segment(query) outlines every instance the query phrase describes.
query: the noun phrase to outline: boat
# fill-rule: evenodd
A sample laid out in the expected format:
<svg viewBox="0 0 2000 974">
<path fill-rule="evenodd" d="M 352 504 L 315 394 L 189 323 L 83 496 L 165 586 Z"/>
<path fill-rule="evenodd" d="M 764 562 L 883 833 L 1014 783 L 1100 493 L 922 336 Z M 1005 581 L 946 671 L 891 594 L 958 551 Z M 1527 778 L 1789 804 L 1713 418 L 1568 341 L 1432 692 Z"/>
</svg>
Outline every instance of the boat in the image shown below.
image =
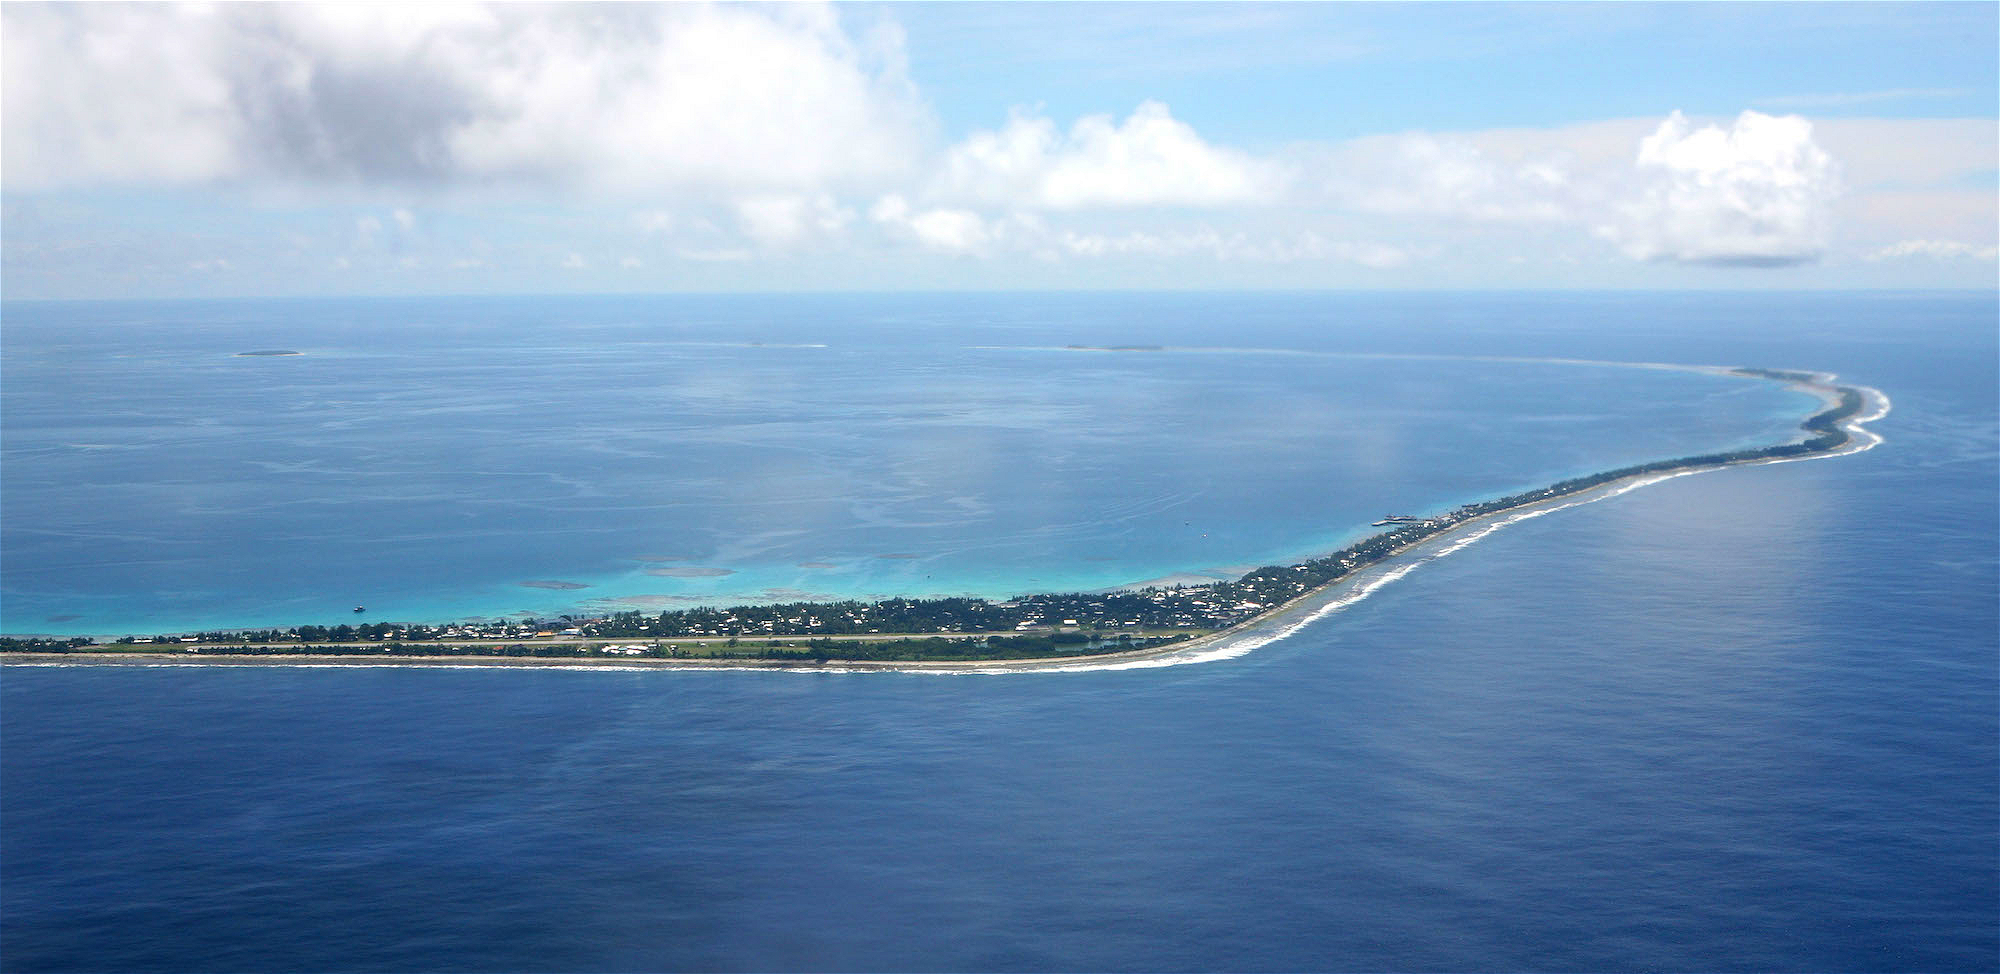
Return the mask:
<svg viewBox="0 0 2000 974">
<path fill-rule="evenodd" d="M 1420 519 L 1413 516 L 1403 515 L 1389 515 L 1375 522 L 1374 521 L 1372 526 L 1384 526 L 1394 524 L 1414 523 Z"/>
<path fill-rule="evenodd" d="M 365 606 L 358 605 L 353 608 L 352 611 L 357 614 L 363 613 L 366 611 Z"/>
</svg>

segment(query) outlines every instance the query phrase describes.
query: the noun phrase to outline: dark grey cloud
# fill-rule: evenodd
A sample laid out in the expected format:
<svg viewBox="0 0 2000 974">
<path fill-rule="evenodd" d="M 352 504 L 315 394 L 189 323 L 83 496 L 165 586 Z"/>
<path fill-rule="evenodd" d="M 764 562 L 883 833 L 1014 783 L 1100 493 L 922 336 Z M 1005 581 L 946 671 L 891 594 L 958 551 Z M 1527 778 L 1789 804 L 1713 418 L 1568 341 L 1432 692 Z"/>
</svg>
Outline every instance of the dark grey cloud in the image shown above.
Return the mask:
<svg viewBox="0 0 2000 974">
<path fill-rule="evenodd" d="M 6 175 L 10 189 L 109 184 L 142 185 L 239 181 L 413 185 L 508 182 L 671 191 L 718 187 L 795 191 L 878 179 L 907 165 L 928 125 L 928 112 L 901 71 L 897 34 L 850 37 L 833 13 L 820 8 L 655 4 L 457 5 L 373 4 L 9 4 L 4 7 Z"/>
</svg>

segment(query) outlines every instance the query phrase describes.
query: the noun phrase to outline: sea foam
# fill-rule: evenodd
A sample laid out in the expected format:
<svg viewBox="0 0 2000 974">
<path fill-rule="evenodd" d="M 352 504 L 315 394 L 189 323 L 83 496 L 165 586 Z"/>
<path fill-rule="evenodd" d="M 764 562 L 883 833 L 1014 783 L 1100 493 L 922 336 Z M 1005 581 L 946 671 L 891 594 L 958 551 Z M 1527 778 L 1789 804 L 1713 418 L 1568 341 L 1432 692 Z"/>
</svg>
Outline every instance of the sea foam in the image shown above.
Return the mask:
<svg viewBox="0 0 2000 974">
<path fill-rule="evenodd" d="M 1289 637 L 1357 603 L 1430 562 L 1457 553 L 1509 525 L 1618 496 L 1675 478 L 1726 469 L 1720 465 L 1671 471 L 1637 477 L 1573 495 L 1510 511 L 1492 520 L 1434 538 L 1380 566 L 1364 570 L 1358 577 L 1340 582 L 1281 611 L 1277 618 L 1236 632 L 1204 639 L 1200 646 L 1141 659 L 1051 664 L 1045 667 L 1002 667 L 949 670 L 911 670 L 915 672 L 945 672 L 958 674 L 1071 673 L 1150 668 L 1213 662 L 1237 658 Z M 1863 452 L 1883 443 L 1885 438 L 1864 426 L 1888 415 L 1892 405 L 1887 395 L 1869 387 L 1855 387 L 1868 403 L 1863 413 L 1840 424 L 1851 438 L 1849 444 L 1828 453 L 1754 461 L 1758 463 L 1776 463 L 1833 458 Z M 1647 368 L 1696 368 L 1648 363 L 1586 363 Z"/>
</svg>

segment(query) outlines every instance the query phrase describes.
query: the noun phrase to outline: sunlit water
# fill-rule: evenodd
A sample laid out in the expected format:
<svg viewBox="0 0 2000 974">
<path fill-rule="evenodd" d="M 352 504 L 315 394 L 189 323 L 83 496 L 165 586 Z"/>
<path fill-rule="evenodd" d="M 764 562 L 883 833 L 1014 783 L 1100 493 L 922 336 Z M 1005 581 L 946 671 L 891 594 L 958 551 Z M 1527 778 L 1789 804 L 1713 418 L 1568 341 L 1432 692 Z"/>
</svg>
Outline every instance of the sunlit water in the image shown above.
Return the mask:
<svg viewBox="0 0 2000 974">
<path fill-rule="evenodd" d="M 1464 343 L 1411 333 L 1381 315 L 1281 300 L 984 298 L 879 300 L 786 298 L 40 305 L 9 310 L 5 363 L 5 632 L 136 633 L 345 621 L 357 603 L 371 620 L 414 621 L 757 601 L 1100 589 L 1173 577 L 1217 577 L 1324 553 L 1365 533 L 1385 512 L 1423 513 L 1609 466 L 1786 439 L 1813 400 L 1766 382 L 1646 369 L 1441 357 Z M 1066 345 L 1112 346 L 1138 335 L 1159 346 L 1115 351 Z"/>
<path fill-rule="evenodd" d="M 1630 370 L 1351 358 L 1407 351 L 1828 368 L 1895 396 L 1882 447 L 1853 457 L 1702 473 L 1510 525 L 1254 652 L 1197 666 L 1012 676 L 259 668 L 7 668 L 0 676 L 0 965 L 9 970 L 1147 969 L 1992 970 L 1998 962 L 1996 604 L 1995 316 L 1991 298 L 1918 296 L 1172 296 L 739 299 L 304 306 L 331 338 L 270 340 L 266 305 L 6 308 L 6 629 L 151 625 L 293 611 L 485 612 L 555 600 L 807 587 L 862 594 L 929 576 L 940 591 L 1096 585 L 1289 557 L 1348 537 L 1384 512 L 1420 513 L 1610 464 L 1759 441 L 1812 409 L 1772 386 Z M 644 346 L 644 313 L 763 346 Z M 340 366 L 364 399 L 293 374 L 293 390 L 257 370 L 319 368 L 366 351 L 374 364 Z M 568 331 L 523 357 L 475 348 L 538 323 Z M 137 455 L 109 469 L 49 445 L 60 438 Z M 1165 352 L 1030 351 L 1065 344 L 1161 344 Z M 732 568 L 730 576 L 644 575 L 642 565 Z M 784 362 L 862 345 L 842 369 Z M 242 542 L 290 526 L 283 558 Z M 238 360 L 234 351 L 297 345 L 305 357 Z M 172 459 L 235 456 L 235 475 Z M 521 589 L 521 580 L 571 580 L 591 590 Z M 153 365 L 106 365 L 113 343 Z M 204 340 L 208 374 L 179 374 Z M 1177 351 L 1224 346 L 1334 355 Z M 431 436 L 462 455 L 412 455 Z M 233 544 L 247 568 L 206 563 Z M 177 604 L 159 578 L 189 577 Z"/>
</svg>

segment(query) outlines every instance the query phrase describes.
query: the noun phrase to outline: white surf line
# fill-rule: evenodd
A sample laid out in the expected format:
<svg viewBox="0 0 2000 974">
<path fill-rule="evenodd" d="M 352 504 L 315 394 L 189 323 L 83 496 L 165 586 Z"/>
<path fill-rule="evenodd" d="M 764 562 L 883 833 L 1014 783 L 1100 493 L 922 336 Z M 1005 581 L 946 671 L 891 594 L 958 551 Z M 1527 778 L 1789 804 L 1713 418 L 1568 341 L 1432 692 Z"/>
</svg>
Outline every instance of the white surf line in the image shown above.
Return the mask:
<svg viewBox="0 0 2000 974">
<path fill-rule="evenodd" d="M 1392 556 L 1388 568 L 1371 573 L 1380 563 L 1322 589 L 1318 596 L 1332 595 L 1322 603 L 1312 594 L 1277 610 L 1271 619 L 1195 640 L 1200 645 L 1130 660 L 1080 660 L 1070 663 L 908 671 L 990 675 L 1009 673 L 1068 673 L 1147 668 L 1203 663 L 1235 658 L 1291 636 L 1310 625 L 1347 608 L 1425 564 L 1457 552 L 1511 524 L 1613 497 L 1675 478 L 1733 467 L 1834 458 L 1864 452 L 1881 444 L 1885 438 L 1864 426 L 1888 415 L 1892 405 L 1888 396 L 1875 388 L 1849 386 L 1864 397 L 1863 411 L 1838 423 L 1849 442 L 1836 450 L 1794 457 L 1762 458 L 1644 475 L 1500 513 L 1494 520 L 1461 534 L 1455 531 L 1421 542 L 1409 552 Z M 1782 383 L 1813 393 L 1830 407 L 1841 402 L 1834 388 L 1836 374 L 1811 371 L 1812 384 L 1739 372 L 1735 367 L 1572 359 L 1488 357 L 1410 354 L 1371 357 L 1529 362 L 1684 371 Z M 1280 620 L 1274 629 L 1265 626 Z"/>
<path fill-rule="evenodd" d="M 1462 550 L 1508 525 L 1621 495 L 1674 478 L 1736 467 L 1836 458 L 1870 450 L 1886 440 L 1865 425 L 1886 417 L 1893 406 L 1889 397 L 1871 386 L 1849 386 L 1864 398 L 1863 410 L 1837 424 L 1850 440 L 1839 449 L 1801 456 L 1752 459 L 1638 476 L 1497 513 L 1420 542 L 1410 548 L 1236 628 L 1195 638 L 1186 646 L 1083 658 L 975 663 L 850 661 L 821 666 L 805 665 L 670 663 L 649 665 L 533 664 L 528 665 L 375 661 L 344 663 L 233 662 L 225 665 L 416 667 L 464 669 L 510 669 L 527 668 L 623 672 L 661 671 L 774 672 L 829 674 L 895 672 L 940 675 L 990 675 L 1076 673 L 1166 667 L 1234 659 L 1283 639 L 1358 602 L 1423 565 Z M 1528 362 L 1674 370 L 1774 382 L 1803 388 L 1833 405 L 1839 402 L 1833 373 L 1811 372 L 1812 384 L 1736 372 L 1735 367 L 1566 359 L 1431 355 L 1411 354 L 1362 357 Z M 213 666 L 217 663 L 159 660 L 138 666 Z M 22 663 L 14 665 L 103 665 L 88 663 Z"/>
<path fill-rule="evenodd" d="M 1346 609 L 1430 562 L 1456 553 L 1510 525 L 1558 511 L 1620 495 L 1640 487 L 1683 476 L 1724 468 L 1706 467 L 1669 472 L 1632 480 L 1523 508 L 1514 508 L 1475 528 L 1430 539 L 1388 559 L 1281 608 L 1274 617 L 1238 630 L 1201 638 L 1202 646 L 1166 650 L 1143 659 L 1093 661 L 1088 658 L 1046 665 L 1018 666 L 996 665 L 988 668 L 920 671 L 953 674 L 1069 673 L 1150 668 L 1220 661 L 1240 657 L 1291 636 L 1320 621 Z"/>
</svg>

